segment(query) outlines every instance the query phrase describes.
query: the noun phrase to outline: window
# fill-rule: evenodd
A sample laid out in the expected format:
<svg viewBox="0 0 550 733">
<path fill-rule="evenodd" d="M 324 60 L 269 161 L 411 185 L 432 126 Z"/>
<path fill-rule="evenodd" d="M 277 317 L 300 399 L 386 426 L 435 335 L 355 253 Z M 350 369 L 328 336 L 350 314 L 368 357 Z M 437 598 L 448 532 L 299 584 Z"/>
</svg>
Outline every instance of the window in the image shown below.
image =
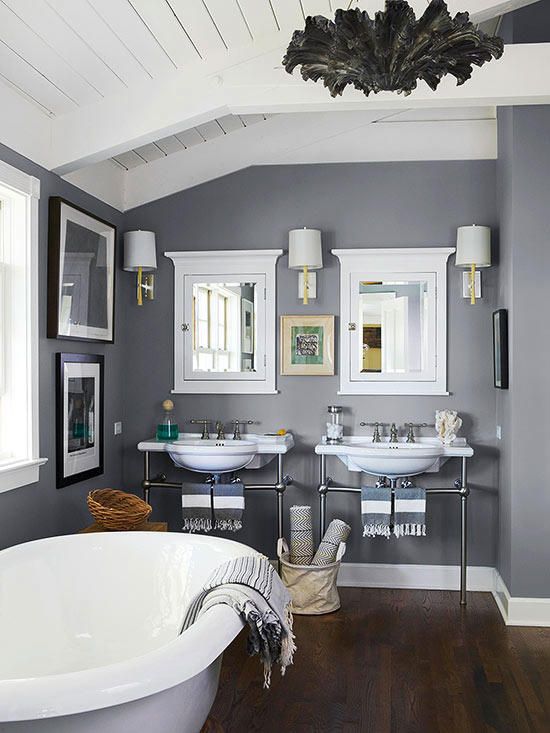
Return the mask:
<svg viewBox="0 0 550 733">
<path fill-rule="evenodd" d="M 0 161 L 0 492 L 38 481 L 39 466 L 45 462 L 38 454 L 38 215 L 39 181 Z"/>
<path fill-rule="evenodd" d="M 225 372 L 230 371 L 232 366 L 240 368 L 240 345 L 238 341 L 239 334 L 235 327 L 236 318 L 231 319 L 233 323 L 233 329 L 228 322 L 228 313 L 236 313 L 240 306 L 240 296 L 231 289 L 232 285 L 225 285 L 200 283 L 195 285 L 193 299 L 193 367 L 194 371 L 219 372 Z"/>
</svg>

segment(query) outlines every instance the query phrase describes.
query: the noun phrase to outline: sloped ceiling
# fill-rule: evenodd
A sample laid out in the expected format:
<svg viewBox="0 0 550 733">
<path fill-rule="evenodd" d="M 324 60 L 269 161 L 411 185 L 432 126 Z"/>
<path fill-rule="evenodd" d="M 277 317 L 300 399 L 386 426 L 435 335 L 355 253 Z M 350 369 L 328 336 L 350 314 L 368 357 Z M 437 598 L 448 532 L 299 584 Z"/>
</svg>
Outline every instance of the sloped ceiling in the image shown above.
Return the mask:
<svg viewBox="0 0 550 733">
<path fill-rule="evenodd" d="M 494 104 L 550 103 L 549 75 L 526 72 L 550 66 L 550 46 L 508 48 L 502 61 L 477 70 L 470 84 L 458 89 L 451 84 L 442 84 L 436 95 L 421 87 L 407 99 L 386 93 L 369 100 L 352 91 L 333 101 L 320 85 L 306 84 L 282 71 L 280 59 L 293 30 L 303 26 L 307 14 L 332 15 L 338 4 L 333 0 L 0 0 L 0 139 L 4 143 L 89 190 L 93 189 L 121 209 L 132 205 L 151 195 L 142 179 L 151 176 L 151 193 L 157 186 L 159 170 L 165 166 L 172 186 L 186 186 L 200 179 L 201 159 L 211 174 L 282 157 L 319 163 L 326 159 L 348 159 L 355 148 L 358 159 L 378 159 L 382 156 L 425 159 L 436 122 L 441 126 L 434 139 L 433 156 L 450 156 L 442 138 L 454 132 L 458 157 L 493 156 L 488 131 L 494 127 Z M 496 17 L 531 0 L 470 0 L 466 3 L 475 21 L 495 23 Z M 440 120 L 435 112 L 399 131 L 396 125 L 405 125 L 407 110 L 429 107 L 484 110 L 474 114 L 450 113 Z M 382 0 L 365 0 L 356 4 L 372 13 L 380 7 Z M 357 146 L 358 128 L 370 124 L 368 139 Z M 451 13 L 465 9 L 463 0 L 448 0 Z M 178 184 L 171 170 L 176 159 L 183 174 Z M 411 0 L 418 15 L 425 9 L 425 0 Z M 244 120 L 261 120 L 265 125 L 247 124 Z M 216 165 L 211 161 L 215 149 Z"/>
</svg>

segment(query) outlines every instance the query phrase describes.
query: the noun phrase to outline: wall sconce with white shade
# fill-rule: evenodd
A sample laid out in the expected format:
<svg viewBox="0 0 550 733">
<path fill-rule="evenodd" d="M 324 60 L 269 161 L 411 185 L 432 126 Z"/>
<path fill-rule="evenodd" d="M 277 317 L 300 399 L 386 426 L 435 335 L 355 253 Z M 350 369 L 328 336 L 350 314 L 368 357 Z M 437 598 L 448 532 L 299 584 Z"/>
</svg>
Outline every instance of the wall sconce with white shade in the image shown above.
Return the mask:
<svg viewBox="0 0 550 733">
<path fill-rule="evenodd" d="M 470 304 L 476 304 L 476 294 L 481 298 L 481 274 L 476 272 L 476 268 L 483 268 L 491 266 L 491 232 L 490 227 L 472 225 L 459 227 L 457 232 L 456 258 L 455 263 L 457 267 L 469 268 L 470 273 L 464 273 L 464 277 L 467 281 L 464 297 L 470 297 Z"/>
<path fill-rule="evenodd" d="M 150 231 L 135 230 L 124 233 L 124 259 L 123 270 L 137 273 L 137 305 L 142 306 L 144 296 L 149 300 L 154 300 L 154 274 L 148 274 L 143 278 L 143 273 L 150 273 L 157 269 L 155 233 Z"/>
<path fill-rule="evenodd" d="M 321 234 L 321 230 L 303 228 L 289 231 L 289 269 L 301 269 L 299 280 L 299 297 L 303 297 L 303 303 L 307 305 L 310 299 L 316 298 L 316 273 L 311 273 L 311 271 L 323 268 Z"/>
</svg>

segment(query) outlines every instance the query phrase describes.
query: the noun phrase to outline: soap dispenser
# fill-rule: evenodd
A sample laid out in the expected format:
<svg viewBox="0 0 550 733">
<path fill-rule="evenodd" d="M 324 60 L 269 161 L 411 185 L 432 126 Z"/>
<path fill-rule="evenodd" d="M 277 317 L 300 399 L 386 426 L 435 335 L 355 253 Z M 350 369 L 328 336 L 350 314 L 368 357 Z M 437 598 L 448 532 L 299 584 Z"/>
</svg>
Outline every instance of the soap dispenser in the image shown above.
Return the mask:
<svg viewBox="0 0 550 733">
<path fill-rule="evenodd" d="M 179 436 L 179 428 L 173 417 L 172 412 L 174 408 L 174 403 L 169 398 L 163 401 L 162 405 L 164 412 L 163 416 L 157 427 L 157 432 L 156 436 L 158 441 L 170 441 L 177 440 Z"/>
</svg>

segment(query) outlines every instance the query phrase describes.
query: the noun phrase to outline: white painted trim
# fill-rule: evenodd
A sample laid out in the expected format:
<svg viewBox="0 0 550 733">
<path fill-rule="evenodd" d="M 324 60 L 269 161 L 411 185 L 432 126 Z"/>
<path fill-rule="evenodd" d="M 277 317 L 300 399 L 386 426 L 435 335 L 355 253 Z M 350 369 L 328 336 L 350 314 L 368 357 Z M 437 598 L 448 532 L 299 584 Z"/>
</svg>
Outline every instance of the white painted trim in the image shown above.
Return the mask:
<svg viewBox="0 0 550 733">
<path fill-rule="evenodd" d="M 507 587 L 498 570 L 494 569 L 494 581 L 492 591 L 496 603 L 506 624 L 510 626 L 519 626 L 550 627 L 550 598 L 541 598 L 515 597 L 511 596 Z"/>
<path fill-rule="evenodd" d="M 341 324 L 340 343 L 340 388 L 338 394 L 414 395 L 447 394 L 447 260 L 456 249 L 450 247 L 390 248 L 359 248 L 335 249 L 331 251 L 340 261 L 340 320 Z M 384 379 L 384 375 L 371 375 L 360 380 L 356 378 L 343 365 L 353 364 L 352 344 L 354 332 L 348 332 L 347 323 L 357 321 L 353 311 L 353 297 L 349 296 L 356 291 L 359 281 L 365 277 L 376 280 L 388 277 L 395 278 L 396 273 L 414 276 L 421 275 L 431 283 L 428 291 L 434 299 L 433 314 L 434 318 L 429 335 L 430 342 L 429 351 L 432 361 L 423 380 L 404 379 L 400 380 Z"/>
<path fill-rule="evenodd" d="M 447 565 L 382 564 L 366 563 L 351 563 L 343 562 L 338 577 L 337 585 L 345 587 L 402 588 L 415 589 L 438 590 L 459 590 L 460 567 Z M 494 568 L 481 566 L 472 566 L 468 568 L 467 581 L 467 589 L 471 591 L 481 591 L 492 592 L 494 585 Z"/>
<path fill-rule="evenodd" d="M 39 303 L 38 299 L 39 287 L 39 214 L 40 180 L 12 166 L 0 161 L 0 182 L 6 191 L 13 190 L 13 200 L 24 201 L 21 217 L 25 223 L 16 221 L 18 254 L 17 267 L 18 277 L 22 279 L 17 292 L 18 301 L 15 309 L 24 322 L 12 325 L 12 335 L 21 338 L 22 354 L 25 363 L 21 365 L 21 370 L 24 374 L 25 405 L 24 426 L 20 429 L 27 433 L 20 436 L 21 454 L 11 462 L 6 462 L 0 469 L 0 491 L 5 491 L 38 481 L 39 467 L 47 462 L 47 458 L 39 458 Z"/>
<path fill-rule="evenodd" d="M 40 459 L 16 462 L 0 467 L 0 493 L 31 484 L 39 481 L 39 468 L 48 461 L 45 457 Z"/>
<path fill-rule="evenodd" d="M 0 160 L 0 183 L 1 183 L 15 190 L 17 192 L 40 199 L 40 180 L 27 174 L 15 167 L 5 162 Z"/>
<path fill-rule="evenodd" d="M 282 249 L 258 250 L 183 251 L 169 252 L 163 254 L 174 262 L 174 387 L 171 393 L 194 394 L 276 394 L 276 339 L 269 336 L 276 332 L 276 262 L 283 253 Z M 263 379 L 247 379 L 240 375 L 238 379 L 187 379 L 185 368 L 186 338 L 188 343 L 190 331 L 183 332 L 182 324 L 191 322 L 191 315 L 186 308 L 185 284 L 187 276 L 219 276 L 225 278 L 229 276 L 233 279 L 261 275 L 265 282 L 265 302 L 264 306 L 265 320 L 263 330 L 258 323 L 258 340 L 263 346 L 258 352 L 261 358 L 265 357 L 265 370 Z"/>
</svg>

